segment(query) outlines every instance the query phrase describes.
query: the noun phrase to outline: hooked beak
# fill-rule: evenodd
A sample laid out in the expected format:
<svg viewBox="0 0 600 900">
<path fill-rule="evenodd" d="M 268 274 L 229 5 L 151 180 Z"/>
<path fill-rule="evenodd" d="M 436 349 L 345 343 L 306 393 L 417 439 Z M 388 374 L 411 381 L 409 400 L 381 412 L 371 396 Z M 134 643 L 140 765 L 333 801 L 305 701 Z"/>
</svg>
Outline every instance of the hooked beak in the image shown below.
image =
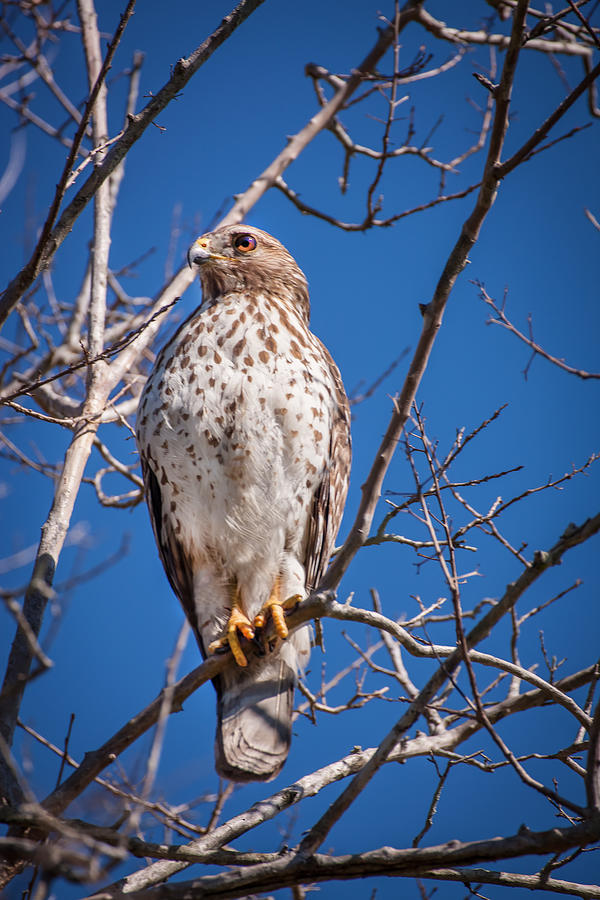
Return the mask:
<svg viewBox="0 0 600 900">
<path fill-rule="evenodd" d="M 191 246 L 188 251 L 187 256 L 188 264 L 190 268 L 194 268 L 194 266 L 198 266 L 212 258 L 212 255 L 208 248 L 208 241 L 203 238 L 198 238 Z"/>
<path fill-rule="evenodd" d="M 200 266 L 204 263 L 210 260 L 230 260 L 231 257 L 211 252 L 209 245 L 209 239 L 206 237 L 200 237 L 190 246 L 187 256 L 189 268 L 193 268 L 196 266 Z"/>
</svg>

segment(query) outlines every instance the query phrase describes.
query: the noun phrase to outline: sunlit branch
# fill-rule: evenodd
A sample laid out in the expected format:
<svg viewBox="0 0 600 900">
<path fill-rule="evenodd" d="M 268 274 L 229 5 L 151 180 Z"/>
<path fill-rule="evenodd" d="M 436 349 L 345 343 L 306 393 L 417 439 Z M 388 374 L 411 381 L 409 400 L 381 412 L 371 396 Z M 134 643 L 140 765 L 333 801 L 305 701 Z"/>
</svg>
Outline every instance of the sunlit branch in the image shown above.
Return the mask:
<svg viewBox="0 0 600 900">
<path fill-rule="evenodd" d="M 169 80 L 157 94 L 153 96 L 142 112 L 130 118 L 123 137 L 112 147 L 101 165 L 97 166 L 52 228 L 58 208 L 52 210 L 47 220 L 51 229 L 46 228 L 31 259 L 6 288 L 0 300 L 0 326 L 23 294 L 31 285 L 42 269 L 47 266 L 72 228 L 75 221 L 101 185 L 112 173 L 121 162 L 125 155 L 156 117 L 183 88 L 203 64 L 237 27 L 261 4 L 264 0 L 242 0 L 233 12 L 224 18 L 220 26 L 187 58 L 178 61 Z M 121 33 L 116 33 L 113 53 Z M 65 173 L 70 173 L 71 163 L 65 167 Z M 57 196 L 59 203 L 63 193 L 59 189 Z M 129 16 L 134 8 L 131 0 Z M 89 112 L 94 104 L 88 101 Z M 105 65 L 111 61 L 107 54 Z M 98 91 L 101 85 L 100 79 L 97 83 Z"/>
</svg>

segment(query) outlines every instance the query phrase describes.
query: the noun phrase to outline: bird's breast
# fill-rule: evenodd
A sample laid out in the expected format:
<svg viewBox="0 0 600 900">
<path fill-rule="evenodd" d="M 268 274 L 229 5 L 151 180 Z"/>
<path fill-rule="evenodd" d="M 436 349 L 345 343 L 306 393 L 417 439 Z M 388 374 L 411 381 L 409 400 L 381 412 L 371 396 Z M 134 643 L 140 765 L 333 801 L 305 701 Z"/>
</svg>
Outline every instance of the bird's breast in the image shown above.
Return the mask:
<svg viewBox="0 0 600 900">
<path fill-rule="evenodd" d="M 201 505 L 210 519 L 233 521 L 237 530 L 256 531 L 257 521 L 268 530 L 281 521 L 302 529 L 328 457 L 331 423 L 335 412 L 331 377 L 314 336 L 289 311 L 263 298 L 263 302 L 216 304 L 191 319 L 160 355 L 140 404 L 139 430 L 142 442 L 158 447 L 165 482 L 179 485 L 178 505 L 192 514 Z"/>
</svg>

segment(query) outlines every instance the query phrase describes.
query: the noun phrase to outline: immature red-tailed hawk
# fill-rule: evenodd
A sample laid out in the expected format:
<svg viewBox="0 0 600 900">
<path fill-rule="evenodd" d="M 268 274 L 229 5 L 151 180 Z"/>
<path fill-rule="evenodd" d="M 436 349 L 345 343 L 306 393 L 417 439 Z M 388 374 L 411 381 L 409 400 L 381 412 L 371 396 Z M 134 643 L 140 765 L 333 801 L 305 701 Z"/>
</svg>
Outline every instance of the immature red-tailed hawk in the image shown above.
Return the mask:
<svg viewBox="0 0 600 900">
<path fill-rule="evenodd" d="M 234 780 L 267 780 L 279 773 L 289 751 L 294 686 L 298 666 L 307 664 L 310 648 L 308 625 L 289 636 L 283 614 L 315 588 L 326 569 L 342 516 L 350 468 L 349 408 L 340 375 L 327 350 L 309 330 L 309 301 L 306 278 L 289 253 L 275 238 L 256 228 L 240 225 L 221 228 L 197 239 L 188 253 L 189 264 L 199 269 L 204 301 L 161 351 L 142 394 L 138 413 L 137 432 L 147 499 L 157 544 L 167 576 L 191 623 L 203 655 L 229 645 L 236 662 L 215 679 L 218 701 L 216 760 L 218 773 Z M 279 637 L 265 658 L 246 659 L 245 642 L 256 638 L 270 615 Z"/>
</svg>

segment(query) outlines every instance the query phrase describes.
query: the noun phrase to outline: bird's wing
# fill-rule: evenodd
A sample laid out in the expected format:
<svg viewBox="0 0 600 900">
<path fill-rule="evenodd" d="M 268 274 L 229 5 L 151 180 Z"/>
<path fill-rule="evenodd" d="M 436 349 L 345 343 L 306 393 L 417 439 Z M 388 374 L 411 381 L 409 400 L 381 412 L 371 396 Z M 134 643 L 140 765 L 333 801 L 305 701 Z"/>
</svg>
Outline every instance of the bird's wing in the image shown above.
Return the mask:
<svg viewBox="0 0 600 900">
<path fill-rule="evenodd" d="M 199 634 L 196 625 L 196 613 L 193 598 L 193 579 L 191 567 L 181 544 L 176 537 L 170 523 L 169 517 L 163 515 L 163 499 L 158 479 L 142 453 L 141 459 L 147 502 L 154 534 L 162 562 L 169 581 L 173 590 L 181 602 L 187 617 L 199 638 Z"/>
<path fill-rule="evenodd" d="M 335 540 L 341 523 L 348 486 L 351 461 L 350 417 L 349 408 L 340 373 L 325 347 L 320 346 L 330 368 L 334 384 L 334 397 L 336 410 L 331 427 L 328 464 L 323 473 L 322 479 L 316 490 L 307 530 L 304 559 L 308 590 L 314 589 L 319 583 L 324 574 L 335 545 Z"/>
</svg>

